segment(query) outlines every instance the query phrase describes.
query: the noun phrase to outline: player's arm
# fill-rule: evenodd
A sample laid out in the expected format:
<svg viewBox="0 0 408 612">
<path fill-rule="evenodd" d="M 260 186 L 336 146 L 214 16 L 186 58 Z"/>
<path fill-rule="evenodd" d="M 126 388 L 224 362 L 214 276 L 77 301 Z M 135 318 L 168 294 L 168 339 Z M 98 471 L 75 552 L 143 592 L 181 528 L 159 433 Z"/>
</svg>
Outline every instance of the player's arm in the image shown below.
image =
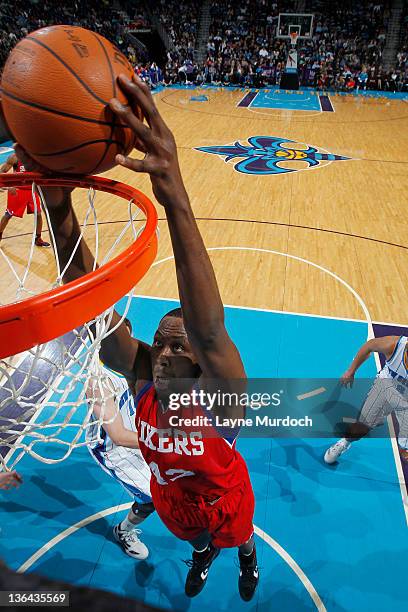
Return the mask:
<svg viewBox="0 0 408 612">
<path fill-rule="evenodd" d="M 6 173 L 10 171 L 17 162 L 17 157 L 14 153 L 8 157 L 8 158 L 5 163 L 0 166 L 0 173 Z M 7 191 L 13 194 L 14 196 L 16 193 L 16 188 L 12 187 L 5 187 L 0 190 L 3 191 Z"/>
<path fill-rule="evenodd" d="M 112 441 L 115 445 L 135 449 L 139 448 L 138 437 L 136 432 L 131 431 L 124 427 L 122 418 L 115 406 L 114 400 L 110 398 L 103 403 L 101 402 L 99 397 L 92 396 L 91 400 L 93 405 L 93 413 L 100 421 L 101 425 Z"/>
<path fill-rule="evenodd" d="M 352 386 L 355 374 L 358 369 L 369 357 L 374 352 L 383 354 L 388 359 L 390 358 L 394 351 L 399 339 L 399 336 L 386 336 L 384 337 L 374 338 L 364 343 L 355 356 L 350 366 L 343 375 L 340 380 L 344 386 Z"/>
<path fill-rule="evenodd" d="M 213 269 L 194 217 L 182 178 L 178 162 L 176 145 L 173 135 L 159 114 L 148 87 L 135 76 L 133 83 L 123 76 L 119 80 L 120 84 L 131 104 L 125 108 L 118 100 L 111 100 L 111 109 L 133 129 L 146 154 L 142 161 L 118 156 L 116 161 L 137 172 L 145 172 L 150 175 L 154 194 L 159 203 L 164 207 L 167 219 L 174 253 L 179 293 L 184 323 L 191 345 L 206 378 L 238 379 L 246 376 L 238 350 L 227 333 L 224 323 L 224 311 Z M 135 105 L 140 106 L 148 123 L 149 127 L 140 122 L 130 109 Z"/>
<path fill-rule="evenodd" d="M 211 379 L 222 380 L 223 391 L 241 393 L 245 391 L 245 371 L 238 351 L 228 334 L 224 322 L 224 310 L 213 269 L 194 217 L 182 178 L 178 161 L 176 144 L 173 135 L 159 114 L 148 87 L 135 77 L 133 83 L 123 76 L 119 82 L 130 103 L 126 108 L 117 100 L 111 100 L 111 109 L 133 129 L 145 155 L 143 160 L 132 159 L 117 155 L 117 162 L 137 172 L 147 172 L 150 176 L 156 200 L 165 208 L 175 260 L 178 287 L 184 322 L 189 341 L 203 373 L 205 387 L 213 387 Z M 244 406 L 213 407 L 213 411 L 228 416 L 241 417 L 244 413 Z M 140 106 L 149 126 L 144 125 L 131 110 L 135 105 Z"/>
<path fill-rule="evenodd" d="M 8 157 L 8 158 L 5 163 L 3 163 L 0 167 L 0 173 L 8 173 L 17 162 L 17 157 L 14 153 Z"/>
<path fill-rule="evenodd" d="M 102 343 L 100 355 L 103 362 L 110 368 L 124 375 L 129 382 L 136 382 L 136 379 L 147 380 L 151 379 L 149 347 L 130 336 L 123 322 L 114 333 L 110 334 Z M 43 191 L 49 213 L 51 224 L 55 239 L 61 270 L 65 268 L 72 254 L 80 236 L 80 227 L 72 204 L 71 189 L 43 187 Z M 86 242 L 82 239 L 68 268 L 63 277 L 64 284 L 73 281 L 92 271 L 94 263 L 94 258 Z M 42 172 L 46 170 L 34 162 L 21 147 L 17 145 L 16 152 L 18 157 L 29 171 Z M 116 325 L 121 318 L 115 311 L 112 320 L 112 326 Z"/>
</svg>

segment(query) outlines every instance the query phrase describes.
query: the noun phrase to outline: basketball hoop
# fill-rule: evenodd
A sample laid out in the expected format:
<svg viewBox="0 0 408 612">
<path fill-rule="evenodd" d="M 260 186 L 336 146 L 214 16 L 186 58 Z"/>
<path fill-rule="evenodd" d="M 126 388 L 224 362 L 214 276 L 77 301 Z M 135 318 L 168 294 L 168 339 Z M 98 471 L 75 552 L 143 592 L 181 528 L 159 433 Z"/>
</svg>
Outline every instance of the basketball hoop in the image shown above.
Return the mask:
<svg viewBox="0 0 408 612">
<path fill-rule="evenodd" d="M 299 35 L 300 34 L 296 31 L 291 31 L 289 35 L 290 35 L 290 38 L 291 46 L 294 47 L 296 46 Z"/>
<path fill-rule="evenodd" d="M 138 283 L 153 262 L 157 251 L 156 229 L 157 225 L 157 213 L 151 201 L 140 191 L 117 181 L 96 177 L 72 178 L 49 178 L 31 173 L 24 173 L 24 177 L 15 172 L 14 174 L 0 175 L 0 187 L 38 186 L 79 187 L 105 192 L 122 197 L 138 206 L 146 215 L 146 224 L 133 244 L 110 262 L 75 281 L 62 286 L 62 275 L 58 274 L 57 283 L 61 286 L 37 296 L 5 306 L 0 306 L 0 358 L 29 349 L 36 345 L 49 341 L 86 322 L 113 304 Z M 38 194 L 46 210 L 44 199 L 40 191 Z"/>
<path fill-rule="evenodd" d="M 99 361 L 101 342 L 123 322 L 131 303 L 134 287 L 153 263 L 157 252 L 157 212 L 151 201 L 139 190 L 114 180 L 92 176 L 51 178 L 33 173 L 0 174 L 0 188 L 31 186 L 33 198 L 38 198 L 48 223 L 55 259 L 55 272 L 51 275 L 52 267 L 47 259 L 47 289 L 38 285 L 42 279 L 37 273 L 39 253 L 34 247 L 37 210 L 34 215 L 33 231 L 28 244 L 22 236 L 8 245 L 4 237 L 0 249 L 0 274 L 3 280 L 0 310 L 0 465 L 10 470 L 26 453 L 45 463 L 57 463 L 67 458 L 75 447 L 87 445 L 83 435 L 90 426 L 92 403 L 88 397 L 97 397 L 102 407 L 99 423 L 103 424 L 104 407 L 117 391 L 113 386 L 108 372 Z M 60 265 L 46 201 L 41 187 L 76 187 L 74 203 L 82 231 L 63 270 Z M 110 240 L 101 234 L 106 225 L 99 220 L 95 203 L 97 191 L 126 200 L 127 220 L 123 221 L 123 207 L 119 217 L 122 228 Z M 81 243 L 84 239 L 94 250 L 93 270 L 76 280 L 63 285 L 62 279 Z M 122 318 L 115 325 L 112 321 L 115 304 L 121 299 Z M 87 205 L 77 205 L 77 195 L 87 189 Z M 11 251 L 18 246 L 27 250 L 26 257 Z M 108 200 L 109 210 L 115 210 Z"/>
</svg>

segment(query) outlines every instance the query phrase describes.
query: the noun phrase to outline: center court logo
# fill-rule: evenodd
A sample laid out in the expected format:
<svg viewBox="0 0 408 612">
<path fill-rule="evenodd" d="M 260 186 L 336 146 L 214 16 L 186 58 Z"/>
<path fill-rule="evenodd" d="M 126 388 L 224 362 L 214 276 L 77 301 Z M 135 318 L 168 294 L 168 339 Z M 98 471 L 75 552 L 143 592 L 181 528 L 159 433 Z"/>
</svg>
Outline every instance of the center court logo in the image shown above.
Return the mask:
<svg viewBox="0 0 408 612">
<path fill-rule="evenodd" d="M 269 136 L 253 136 L 248 138 L 248 145 L 237 141 L 233 144 L 217 146 L 198 147 L 194 148 L 199 151 L 224 157 L 224 161 L 237 160 L 234 164 L 234 169 L 238 172 L 259 175 L 288 173 L 323 165 L 327 165 L 328 162 L 349 160 L 349 157 L 323 152 L 312 146 L 287 139 Z M 306 168 L 298 167 L 296 163 L 294 167 L 290 167 L 292 162 L 306 162 Z"/>
</svg>

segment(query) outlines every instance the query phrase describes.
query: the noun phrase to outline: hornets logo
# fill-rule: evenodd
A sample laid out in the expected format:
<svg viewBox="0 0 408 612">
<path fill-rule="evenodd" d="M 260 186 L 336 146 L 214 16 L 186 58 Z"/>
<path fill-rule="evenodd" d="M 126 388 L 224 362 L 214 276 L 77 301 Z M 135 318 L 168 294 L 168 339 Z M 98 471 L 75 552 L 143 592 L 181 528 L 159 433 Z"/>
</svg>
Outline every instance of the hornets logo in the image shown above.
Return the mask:
<svg viewBox="0 0 408 612">
<path fill-rule="evenodd" d="M 224 161 L 237 160 L 233 168 L 238 172 L 257 175 L 278 174 L 293 172 L 303 169 L 297 164 L 290 168 L 291 162 L 306 162 L 306 168 L 316 167 L 326 162 L 350 160 L 350 158 L 325 152 L 320 152 L 317 148 L 287 139 L 268 136 L 253 136 L 248 139 L 248 145 L 242 144 L 238 141 L 231 145 L 199 147 L 194 148 L 199 151 L 224 157 Z"/>
</svg>

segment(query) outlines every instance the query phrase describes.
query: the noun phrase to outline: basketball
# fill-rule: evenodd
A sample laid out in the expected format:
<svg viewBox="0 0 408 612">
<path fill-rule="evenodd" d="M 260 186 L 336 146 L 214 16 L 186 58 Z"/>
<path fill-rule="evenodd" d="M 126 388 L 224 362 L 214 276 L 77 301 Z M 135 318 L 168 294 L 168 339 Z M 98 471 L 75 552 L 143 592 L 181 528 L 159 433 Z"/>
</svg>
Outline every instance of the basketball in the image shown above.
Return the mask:
<svg viewBox="0 0 408 612">
<path fill-rule="evenodd" d="M 95 174 L 107 171 L 116 165 L 115 154 L 127 155 L 134 148 L 135 138 L 130 128 L 119 121 L 108 107 L 109 100 L 114 96 L 126 104 L 126 99 L 116 81 L 120 73 L 132 79 L 133 69 L 129 61 L 111 42 L 96 33 L 81 27 L 59 25 L 43 28 L 32 32 L 18 43 L 11 52 L 4 67 L 1 83 L 3 112 L 9 129 L 15 139 L 37 162 L 55 172 L 74 174 Z M 136 114 L 142 119 L 140 109 Z"/>
</svg>

